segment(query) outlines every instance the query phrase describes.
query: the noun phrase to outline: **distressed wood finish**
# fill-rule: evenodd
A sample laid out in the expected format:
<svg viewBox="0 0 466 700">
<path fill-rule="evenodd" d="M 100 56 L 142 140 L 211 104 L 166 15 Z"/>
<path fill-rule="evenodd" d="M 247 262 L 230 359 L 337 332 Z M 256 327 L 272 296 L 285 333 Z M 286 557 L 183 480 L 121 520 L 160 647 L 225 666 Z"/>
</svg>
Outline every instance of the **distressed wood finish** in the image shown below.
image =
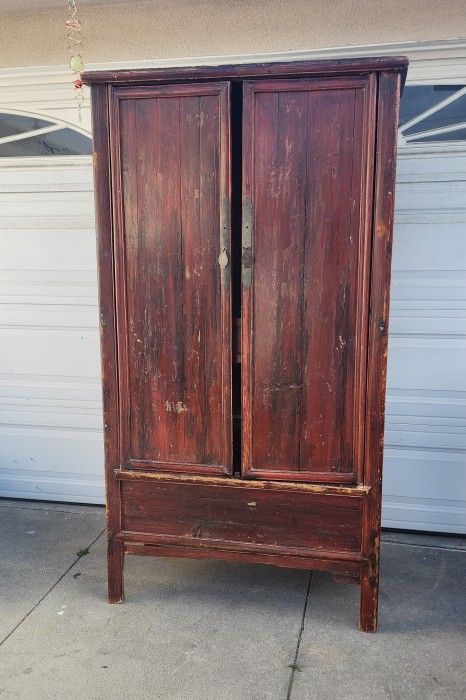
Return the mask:
<svg viewBox="0 0 466 700">
<path fill-rule="evenodd" d="M 194 559 L 218 559 L 228 561 L 236 561 L 240 560 L 244 562 L 265 564 L 288 568 L 292 568 L 333 572 L 346 578 L 355 579 L 360 568 L 360 562 L 342 558 L 338 559 L 326 558 L 317 552 L 308 557 L 292 556 L 284 556 L 276 554 L 268 554 L 220 549 L 221 548 L 200 549 L 178 546 L 143 544 L 125 543 L 124 550 L 126 554 L 149 556 L 158 556 Z"/>
<path fill-rule="evenodd" d="M 123 496 L 122 527 L 124 540 L 224 549 L 283 555 L 308 556 L 321 550 L 333 551 L 336 559 L 340 553 L 353 553 L 353 560 L 361 559 L 361 535 L 362 499 L 351 496 L 290 491 L 279 492 L 269 489 L 236 488 L 226 484 L 222 487 L 209 483 L 188 483 L 159 480 L 146 482 L 123 480 Z"/>
<path fill-rule="evenodd" d="M 349 59 L 343 59 L 295 61 L 223 65 L 214 65 L 160 68 L 156 69 L 143 69 L 108 71 L 87 71 L 82 74 L 83 79 L 87 84 L 92 85 L 102 83 L 117 84 L 139 84 L 165 82 L 184 80 L 214 80 L 218 79 L 231 80 L 251 79 L 251 78 L 346 75 L 355 75 L 386 70 L 399 73 L 404 84 L 408 62 L 407 58 L 402 56 L 393 57 L 365 57 Z"/>
<path fill-rule="evenodd" d="M 373 78 L 350 78 L 246 82 L 244 87 L 243 162 L 243 208 L 253 213 L 243 220 L 243 278 L 243 472 L 250 477 L 318 481 L 355 482 L 362 455 L 366 329 L 368 298 L 364 291 L 367 276 L 370 230 L 367 220 L 372 195 L 366 175 L 373 158 L 372 130 L 367 128 L 374 120 L 375 95 Z"/>
<path fill-rule="evenodd" d="M 123 544 L 115 537 L 121 530 L 120 508 L 121 500 L 120 484 L 113 471 L 120 465 L 119 452 L 119 417 L 118 410 L 119 400 L 117 366 L 116 331 L 116 311 L 114 303 L 114 249 L 113 226 L 111 214 L 112 201 L 110 165 L 108 103 L 108 87 L 103 85 L 93 87 L 92 96 L 93 156 L 99 287 L 101 354 L 101 365 L 103 392 L 106 504 L 108 579 L 108 589 L 109 601 L 115 603 L 124 601 L 123 570 Z"/>
<path fill-rule="evenodd" d="M 182 475 L 166 473 L 148 472 L 129 469 L 115 469 L 114 476 L 121 480 L 152 480 L 174 481 L 178 483 L 208 483 L 217 487 L 260 489 L 283 491 L 299 491 L 305 493 L 319 494 L 342 495 L 358 497 L 366 497 L 370 491 L 370 486 L 361 485 L 343 485 L 302 483 L 297 481 L 284 482 L 269 480 L 248 480 L 232 477 L 225 479 L 221 477 L 208 477 L 192 474 Z"/>
<path fill-rule="evenodd" d="M 366 429 L 364 467 L 364 480 L 371 488 L 370 495 L 365 504 L 365 517 L 363 527 L 363 551 L 365 558 L 361 579 L 361 599 L 360 626 L 363 631 L 375 632 L 377 628 L 378 598 L 380 567 L 380 537 L 381 515 L 382 473 L 384 437 L 385 396 L 387 361 L 391 263 L 396 169 L 396 136 L 398 124 L 400 93 L 400 76 L 384 72 L 379 75 L 377 122 L 377 145 L 375 171 L 375 190 L 373 233 L 373 247 L 371 271 L 371 313 L 369 321 L 369 343 L 367 377 Z"/>
<path fill-rule="evenodd" d="M 231 409 L 231 341 L 229 183 L 229 84 L 212 83 L 204 85 L 179 85 L 139 88 L 119 88 L 112 93 L 112 126 L 114 134 L 113 166 L 115 217 L 119 254 L 116 260 L 121 412 L 121 460 L 135 468 L 230 473 L 232 466 Z M 223 267 L 218 264 L 221 254 L 224 260 Z"/>
<path fill-rule="evenodd" d="M 379 574 L 381 486 L 388 313 L 398 104 L 407 66 L 406 59 L 398 57 L 331 61 L 86 73 L 92 92 L 106 462 L 109 601 L 123 600 L 123 554 L 245 561 L 332 572 L 339 581 L 361 584 L 360 629 L 376 630 Z M 232 287 L 238 316 L 240 281 L 242 285 L 241 319 L 233 318 Z"/>
</svg>

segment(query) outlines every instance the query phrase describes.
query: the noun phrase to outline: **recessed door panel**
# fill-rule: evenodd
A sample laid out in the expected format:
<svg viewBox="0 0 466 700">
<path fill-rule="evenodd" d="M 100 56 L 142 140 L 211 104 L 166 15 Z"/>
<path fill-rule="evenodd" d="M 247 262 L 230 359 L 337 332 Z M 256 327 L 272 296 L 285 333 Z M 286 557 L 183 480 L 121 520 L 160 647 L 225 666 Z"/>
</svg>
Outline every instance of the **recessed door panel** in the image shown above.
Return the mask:
<svg viewBox="0 0 466 700">
<path fill-rule="evenodd" d="M 111 118 L 116 145 L 113 152 L 113 185 L 115 192 L 115 264 L 118 317 L 118 344 L 121 427 L 120 443 L 122 463 L 132 467 L 207 473 L 229 473 L 231 469 L 231 326 L 230 296 L 229 147 L 229 83 L 124 88 L 115 90 Z"/>
<path fill-rule="evenodd" d="M 243 373 L 243 472 L 246 476 L 309 481 L 355 482 L 362 463 L 364 381 L 367 323 L 367 272 L 370 243 L 371 196 L 367 184 L 371 179 L 375 98 L 372 79 L 364 77 L 334 79 L 251 81 L 244 86 L 243 150 L 243 279 L 242 340 Z"/>
</svg>

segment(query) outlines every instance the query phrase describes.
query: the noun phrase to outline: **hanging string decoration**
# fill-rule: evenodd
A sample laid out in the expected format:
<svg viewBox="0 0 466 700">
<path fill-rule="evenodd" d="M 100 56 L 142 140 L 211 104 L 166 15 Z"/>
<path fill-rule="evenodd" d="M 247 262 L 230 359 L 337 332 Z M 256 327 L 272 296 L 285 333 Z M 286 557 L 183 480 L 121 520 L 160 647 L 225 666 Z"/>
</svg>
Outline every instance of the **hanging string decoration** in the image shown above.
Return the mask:
<svg viewBox="0 0 466 700">
<path fill-rule="evenodd" d="M 84 65 L 82 54 L 83 50 L 81 26 L 81 22 L 77 16 L 77 11 L 76 0 L 68 0 L 69 18 L 66 22 L 66 26 L 68 31 L 68 49 L 70 56 L 69 66 L 73 72 L 73 82 L 74 96 L 78 110 L 79 119 L 81 122 L 81 108 L 84 100 L 83 87 L 83 83 L 81 79 L 81 75 Z"/>
</svg>

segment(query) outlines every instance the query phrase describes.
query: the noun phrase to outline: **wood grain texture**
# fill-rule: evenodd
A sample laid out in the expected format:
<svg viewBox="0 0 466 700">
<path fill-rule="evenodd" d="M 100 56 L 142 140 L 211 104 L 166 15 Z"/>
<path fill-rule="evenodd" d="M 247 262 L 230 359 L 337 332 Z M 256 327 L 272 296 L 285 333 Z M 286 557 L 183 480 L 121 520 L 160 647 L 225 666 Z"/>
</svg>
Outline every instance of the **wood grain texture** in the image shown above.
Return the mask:
<svg viewBox="0 0 466 700">
<path fill-rule="evenodd" d="M 115 197 L 116 234 L 120 253 L 117 259 L 117 292 L 121 411 L 121 460 L 135 468 L 153 468 L 177 471 L 203 471 L 207 473 L 229 473 L 231 469 L 231 336 L 229 191 L 229 85 L 213 83 L 208 85 L 181 85 L 115 90 L 112 108 L 113 128 L 116 135 L 114 153 L 114 189 L 122 195 Z"/>
<path fill-rule="evenodd" d="M 123 481 L 122 539 L 128 540 L 196 547 L 210 547 L 284 555 L 309 556 L 310 552 L 327 550 L 326 557 L 339 558 L 336 554 L 329 555 L 328 551 L 355 554 L 355 559 L 360 560 L 362 499 L 355 499 L 349 496 L 282 491 L 272 489 L 236 488 L 227 486 L 217 487 L 211 484 L 159 481 Z"/>
<path fill-rule="evenodd" d="M 375 177 L 372 261 L 371 268 L 371 313 L 369 321 L 369 339 L 367 376 L 366 435 L 364 473 L 364 482 L 371 486 L 370 496 L 365 503 L 363 530 L 363 550 L 366 560 L 361 579 L 361 597 L 360 626 L 363 631 L 375 632 L 377 628 L 378 598 L 380 567 L 380 532 L 385 403 L 391 263 L 396 167 L 396 139 L 398 124 L 400 89 L 400 80 L 398 76 L 383 72 L 378 77 L 377 138 Z"/>
<path fill-rule="evenodd" d="M 361 561 L 342 558 L 336 559 L 322 557 L 318 551 L 308 556 L 296 556 L 258 553 L 250 551 L 239 553 L 235 551 L 222 549 L 204 549 L 182 546 L 124 543 L 124 549 L 126 554 L 142 556 L 158 556 L 174 558 L 203 559 L 212 559 L 230 561 L 241 561 L 255 564 L 259 563 L 281 567 L 310 570 L 327 571 L 352 580 L 358 580 L 361 567 Z"/>
<path fill-rule="evenodd" d="M 372 134 L 367 128 L 375 100 L 372 79 L 356 78 L 245 82 L 244 91 L 243 156 L 244 200 L 252 203 L 252 234 L 243 228 L 243 253 L 252 264 L 252 282 L 243 280 L 243 471 L 250 476 L 269 478 L 356 482 L 361 456 L 359 452 L 365 396 L 358 389 L 365 371 L 366 326 L 357 320 L 367 318 L 368 297 L 362 291 L 368 265 L 370 234 L 366 213 L 371 209 L 371 192 L 368 186 L 367 165 L 373 158 Z"/>
<path fill-rule="evenodd" d="M 86 84 L 106 83 L 115 84 L 143 84 L 149 82 L 191 80 L 242 79 L 249 79 L 259 77 L 285 77 L 366 74 L 370 72 L 385 70 L 399 73 L 403 85 L 405 79 L 409 60 L 403 56 L 389 56 L 385 57 L 365 57 L 349 59 L 342 59 L 295 61 L 226 65 L 175 67 L 152 69 L 140 69 L 109 71 L 85 71 L 82 77 Z"/>
<path fill-rule="evenodd" d="M 174 474 L 159 472 L 147 472 L 129 469 L 115 470 L 114 476 L 121 480 L 142 480 L 174 482 L 178 483 L 207 484 L 222 488 L 239 488 L 287 491 L 298 491 L 305 493 L 343 495 L 358 498 L 365 497 L 371 490 L 369 486 L 361 485 L 345 485 L 313 483 L 296 481 L 248 480 L 241 478 L 230 477 L 226 480 L 222 477 L 190 474 Z"/>
<path fill-rule="evenodd" d="M 108 91 L 107 86 L 95 86 L 92 91 L 93 158 L 98 266 L 101 348 L 101 367 L 103 391 L 106 502 L 108 581 L 108 593 L 110 602 L 121 602 L 124 598 L 123 575 L 123 547 L 114 535 L 121 530 L 121 497 L 120 484 L 113 471 L 120 465 L 119 456 L 119 401 L 117 369 L 118 365 L 116 342 L 116 310 L 114 304 L 114 256 L 109 142 Z"/>
</svg>

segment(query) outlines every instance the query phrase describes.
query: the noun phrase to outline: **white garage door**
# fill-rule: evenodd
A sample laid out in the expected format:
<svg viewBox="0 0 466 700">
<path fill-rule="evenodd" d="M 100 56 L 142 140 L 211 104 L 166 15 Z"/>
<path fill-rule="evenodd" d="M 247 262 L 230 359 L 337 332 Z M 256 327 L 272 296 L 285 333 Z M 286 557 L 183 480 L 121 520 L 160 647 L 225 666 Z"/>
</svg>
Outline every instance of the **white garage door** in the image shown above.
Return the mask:
<svg viewBox="0 0 466 700">
<path fill-rule="evenodd" d="M 426 86 L 406 88 L 403 133 L 405 144 L 399 148 L 393 259 L 384 477 L 383 524 L 387 527 L 462 533 L 466 532 L 466 92 L 461 86 Z"/>
<path fill-rule="evenodd" d="M 103 502 L 103 458 L 93 196 L 91 160 L 89 156 L 62 156 L 57 153 L 82 150 L 82 137 L 56 130 L 46 141 L 42 135 L 20 141 L 0 139 L 0 318 L 1 332 L 0 355 L 0 496 L 95 503 Z M 23 157 L 22 152 L 43 153 L 45 148 L 50 156 Z M 0 128 L 11 127 L 12 121 L 0 115 Z"/>
<path fill-rule="evenodd" d="M 0 495 L 93 503 L 103 502 L 103 447 L 101 427 L 100 379 L 97 322 L 97 297 L 91 165 L 89 158 L 62 156 L 26 158 L 4 158 L 0 137 L 0 305 L 2 336 L 0 347 Z M 393 267 L 392 304 L 387 405 L 383 524 L 387 527 L 466 533 L 466 125 L 465 102 L 458 98 L 404 130 L 408 143 L 400 148 Z M 459 92 L 460 87 L 442 87 L 444 94 L 412 87 L 405 90 L 405 124 Z M 443 133 L 417 137 L 411 135 L 443 128 Z M 53 133 L 55 150 L 61 132 Z"/>
</svg>

